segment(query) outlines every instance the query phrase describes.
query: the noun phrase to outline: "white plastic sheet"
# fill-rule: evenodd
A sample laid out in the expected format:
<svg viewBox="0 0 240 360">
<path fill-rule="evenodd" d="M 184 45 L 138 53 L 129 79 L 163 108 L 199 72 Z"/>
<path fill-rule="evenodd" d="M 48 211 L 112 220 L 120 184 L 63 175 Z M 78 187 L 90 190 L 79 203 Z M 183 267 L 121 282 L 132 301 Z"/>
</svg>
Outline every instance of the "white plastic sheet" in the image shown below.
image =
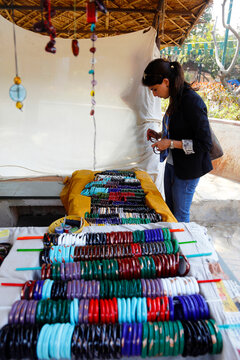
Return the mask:
<svg viewBox="0 0 240 360">
<path fill-rule="evenodd" d="M 27 91 L 27 97 L 24 103 L 23 112 L 19 111 L 9 96 L 9 89 L 12 84 L 15 73 L 13 38 L 13 24 L 0 16 L 0 43 L 1 47 L 0 70 L 1 83 L 0 92 L 0 123 L 1 127 L 0 138 L 1 147 L 0 158 L 0 176 L 4 178 L 11 177 L 49 175 L 68 175 L 77 169 L 93 169 L 93 146 L 94 132 L 93 121 L 89 114 L 90 104 L 91 78 L 89 74 L 91 54 L 89 50 L 91 43 L 90 39 L 80 40 L 80 52 L 78 57 L 73 56 L 71 50 L 71 40 L 56 38 L 56 54 L 45 53 L 44 48 L 50 38 L 16 27 L 16 32 L 19 75 L 22 79 L 22 84 Z M 98 39 L 96 43 L 96 79 L 98 83 L 96 90 L 96 122 L 97 126 L 96 149 L 96 170 L 138 167 L 152 174 L 162 174 L 162 168 L 157 155 L 153 154 L 150 146 L 146 140 L 146 130 L 149 126 L 158 130 L 161 117 L 160 100 L 153 97 L 149 90 L 140 84 L 143 71 L 149 61 L 156 55 L 155 30 L 151 28 L 147 31 L 142 31 L 120 36 Z"/>
</svg>

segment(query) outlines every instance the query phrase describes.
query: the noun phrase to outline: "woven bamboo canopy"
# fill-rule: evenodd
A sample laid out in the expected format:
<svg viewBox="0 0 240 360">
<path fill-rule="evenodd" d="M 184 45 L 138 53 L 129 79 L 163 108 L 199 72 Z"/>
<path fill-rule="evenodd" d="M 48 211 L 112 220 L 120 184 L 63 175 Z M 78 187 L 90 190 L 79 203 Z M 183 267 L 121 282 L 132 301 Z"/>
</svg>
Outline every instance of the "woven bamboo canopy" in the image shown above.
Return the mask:
<svg viewBox="0 0 240 360">
<path fill-rule="evenodd" d="M 96 32 L 99 37 L 111 36 L 123 34 L 144 29 L 153 26 L 157 31 L 157 42 L 161 47 L 170 46 L 178 46 L 182 44 L 207 7 L 211 4 L 212 0 L 111 0 L 106 0 L 104 3 L 108 11 L 105 15 L 103 12 L 98 11 L 98 20 L 96 26 Z M 56 10 L 56 14 L 52 19 L 52 23 L 55 28 L 57 33 L 57 37 L 66 38 L 74 38 L 74 32 L 77 38 L 89 38 L 90 30 L 90 26 L 87 22 L 86 17 L 86 0 L 82 1 L 72 0 L 51 0 L 51 6 Z M 32 31 L 35 23 L 40 21 L 45 15 L 41 0 L 15 0 L 0 0 L 0 14 L 7 19 L 14 22 L 19 26 Z"/>
</svg>

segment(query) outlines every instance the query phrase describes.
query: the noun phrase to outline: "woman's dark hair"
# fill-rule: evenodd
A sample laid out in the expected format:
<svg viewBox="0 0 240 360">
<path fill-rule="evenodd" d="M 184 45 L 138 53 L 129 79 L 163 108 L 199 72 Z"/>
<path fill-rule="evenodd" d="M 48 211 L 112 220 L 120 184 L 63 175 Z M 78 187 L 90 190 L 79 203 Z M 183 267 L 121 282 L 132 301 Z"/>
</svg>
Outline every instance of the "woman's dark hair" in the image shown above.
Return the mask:
<svg viewBox="0 0 240 360">
<path fill-rule="evenodd" d="M 183 69 L 180 63 L 176 61 L 172 62 L 162 59 L 158 58 L 150 62 L 147 66 L 144 72 L 142 79 L 142 84 L 145 86 L 153 86 L 157 84 L 162 84 L 164 78 L 167 78 L 169 81 L 169 92 L 170 100 L 168 110 L 169 115 L 177 108 L 180 102 L 182 95 L 184 87 L 191 88 L 191 85 L 184 80 L 184 74 Z"/>
</svg>

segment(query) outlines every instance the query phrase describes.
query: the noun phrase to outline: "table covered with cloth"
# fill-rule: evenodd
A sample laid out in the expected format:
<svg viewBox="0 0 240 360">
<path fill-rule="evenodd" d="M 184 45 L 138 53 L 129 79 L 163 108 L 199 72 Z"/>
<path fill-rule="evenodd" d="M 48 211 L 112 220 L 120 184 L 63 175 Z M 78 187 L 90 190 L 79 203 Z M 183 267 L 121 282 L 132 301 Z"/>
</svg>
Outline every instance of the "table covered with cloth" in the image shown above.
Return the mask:
<svg viewBox="0 0 240 360">
<path fill-rule="evenodd" d="M 209 269 L 208 265 L 210 261 L 217 261 L 218 257 L 212 242 L 207 233 L 206 229 L 194 223 L 186 224 L 185 223 L 160 223 L 140 225 L 129 225 L 103 226 L 88 226 L 83 229 L 83 233 L 90 232 L 132 231 L 136 230 L 153 229 L 161 227 L 166 227 L 174 229 L 183 228 L 184 232 L 175 232 L 173 236 L 180 242 L 196 241 L 196 243 L 189 243 L 180 245 L 182 251 L 185 255 L 201 253 L 212 253 L 212 255 L 205 257 L 198 257 L 188 258 L 191 266 L 189 275 L 194 276 L 197 280 L 212 279 L 212 274 Z M 16 252 L 20 248 L 33 248 L 38 249 L 43 247 L 42 240 L 38 239 L 34 240 L 16 240 L 21 236 L 36 236 L 43 235 L 48 229 L 44 227 L 24 227 L 20 228 L 10 228 L 10 235 L 8 240 L 12 245 L 12 249 L 0 268 L 0 283 L 23 283 L 31 279 L 40 279 L 40 270 L 16 271 L 16 268 L 23 267 L 34 267 L 39 266 L 39 252 Z M 218 325 L 227 323 L 226 314 L 223 309 L 223 303 L 220 298 L 216 283 L 208 283 L 204 284 L 200 284 L 200 291 L 207 301 L 209 305 L 211 317 L 215 320 Z M 8 320 L 8 314 L 12 305 L 15 301 L 20 299 L 21 287 L 10 287 L 0 286 L 0 328 L 6 324 Z M 236 344 L 232 340 L 230 334 L 233 330 L 221 330 L 223 341 L 223 352 L 219 355 L 209 355 L 198 357 L 200 359 L 219 359 L 224 360 L 229 359 L 234 360 L 239 358 L 239 356 Z"/>
<path fill-rule="evenodd" d="M 91 204 L 91 197 L 81 195 L 81 192 L 88 183 L 94 181 L 95 172 L 88 170 L 77 170 L 72 174 L 71 178 L 66 178 L 64 187 L 61 192 L 60 197 L 63 204 L 66 210 L 68 215 L 72 215 L 84 217 L 85 212 L 90 212 Z M 146 172 L 142 171 L 135 171 L 136 177 L 141 183 L 141 187 L 146 195 L 146 204 L 149 208 L 153 208 L 157 213 L 161 214 L 163 222 L 173 222 L 177 221 L 173 214 L 171 212 L 150 176 Z"/>
</svg>

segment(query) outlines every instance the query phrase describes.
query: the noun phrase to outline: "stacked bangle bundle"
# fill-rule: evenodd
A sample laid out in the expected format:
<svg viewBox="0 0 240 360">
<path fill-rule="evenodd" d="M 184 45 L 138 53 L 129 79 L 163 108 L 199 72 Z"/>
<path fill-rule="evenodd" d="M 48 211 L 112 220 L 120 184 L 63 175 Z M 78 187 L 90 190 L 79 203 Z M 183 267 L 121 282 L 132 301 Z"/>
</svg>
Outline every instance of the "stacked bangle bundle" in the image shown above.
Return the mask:
<svg viewBox="0 0 240 360">
<path fill-rule="evenodd" d="M 79 246 L 94 245 L 119 244 L 123 244 L 153 242 L 158 242 L 168 240 L 173 240 L 176 244 L 177 242 L 176 240 L 172 239 L 170 231 L 168 228 L 158 228 L 154 229 L 150 229 L 131 231 L 119 231 L 107 233 L 103 232 L 97 233 L 78 233 L 74 234 L 68 233 L 59 234 L 53 233 L 45 233 L 43 239 L 44 246 L 47 247 L 59 245 L 75 245 Z"/>
<path fill-rule="evenodd" d="M 145 194 L 138 179 L 136 179 L 134 172 L 111 171 L 104 173 L 95 174 L 95 181 L 88 183 L 80 194 L 82 195 L 91 196 L 91 213 L 86 213 L 85 218 L 88 223 L 100 225 L 105 224 L 144 224 L 153 223 L 161 221 L 161 215 L 156 213 L 154 209 L 149 209 L 145 203 Z M 117 208 L 121 211 L 116 211 Z"/>
<path fill-rule="evenodd" d="M 162 279 L 147 279 L 119 280 L 80 280 L 71 280 L 67 281 L 53 280 L 48 279 L 44 280 L 31 280 L 26 282 L 23 286 L 21 292 L 21 300 L 33 300 L 50 299 L 54 300 L 63 299 L 72 299 L 76 298 L 81 299 L 108 299 L 117 298 L 148 297 L 153 298 L 165 296 L 174 297 L 188 295 L 199 294 L 199 288 L 196 280 L 192 277 L 181 278 L 177 277 L 176 278 Z M 181 300 L 175 305 L 181 309 L 185 307 Z M 196 305 L 195 300 L 193 304 L 188 305 L 188 309 L 183 313 L 186 313 Z"/>
<path fill-rule="evenodd" d="M 11 248 L 11 244 L 7 243 L 0 243 L 0 265 L 1 265 L 5 258 L 8 254 Z"/>
<path fill-rule="evenodd" d="M 175 356 L 179 355 L 188 356 L 195 356 L 207 354 L 217 354 L 221 352 L 223 344 L 221 334 L 214 321 L 214 320 L 187 321 L 180 321 L 137 323 L 109 324 L 98 325 L 94 324 L 88 324 L 74 325 L 69 323 L 65 324 L 58 323 L 53 325 L 45 324 L 40 331 L 38 326 L 20 325 L 6 325 L 1 329 L 0 338 L 0 343 L 1 357 L 5 359 L 31 358 L 46 359 L 89 359 L 98 358 L 109 359 L 134 356 L 141 356 L 142 358 L 156 356 Z"/>
<path fill-rule="evenodd" d="M 172 297 L 163 296 L 154 298 L 141 297 L 102 299 L 85 299 L 61 300 L 55 301 L 50 299 L 46 300 L 19 300 L 14 303 L 9 314 L 8 319 L 8 324 L 40 324 L 63 323 L 80 324 L 85 323 L 94 324 L 105 323 L 109 324 L 130 322 L 135 322 L 139 323 L 146 322 L 177 320 L 196 320 L 209 319 L 210 315 L 208 306 L 204 298 L 198 294 Z"/>
</svg>

